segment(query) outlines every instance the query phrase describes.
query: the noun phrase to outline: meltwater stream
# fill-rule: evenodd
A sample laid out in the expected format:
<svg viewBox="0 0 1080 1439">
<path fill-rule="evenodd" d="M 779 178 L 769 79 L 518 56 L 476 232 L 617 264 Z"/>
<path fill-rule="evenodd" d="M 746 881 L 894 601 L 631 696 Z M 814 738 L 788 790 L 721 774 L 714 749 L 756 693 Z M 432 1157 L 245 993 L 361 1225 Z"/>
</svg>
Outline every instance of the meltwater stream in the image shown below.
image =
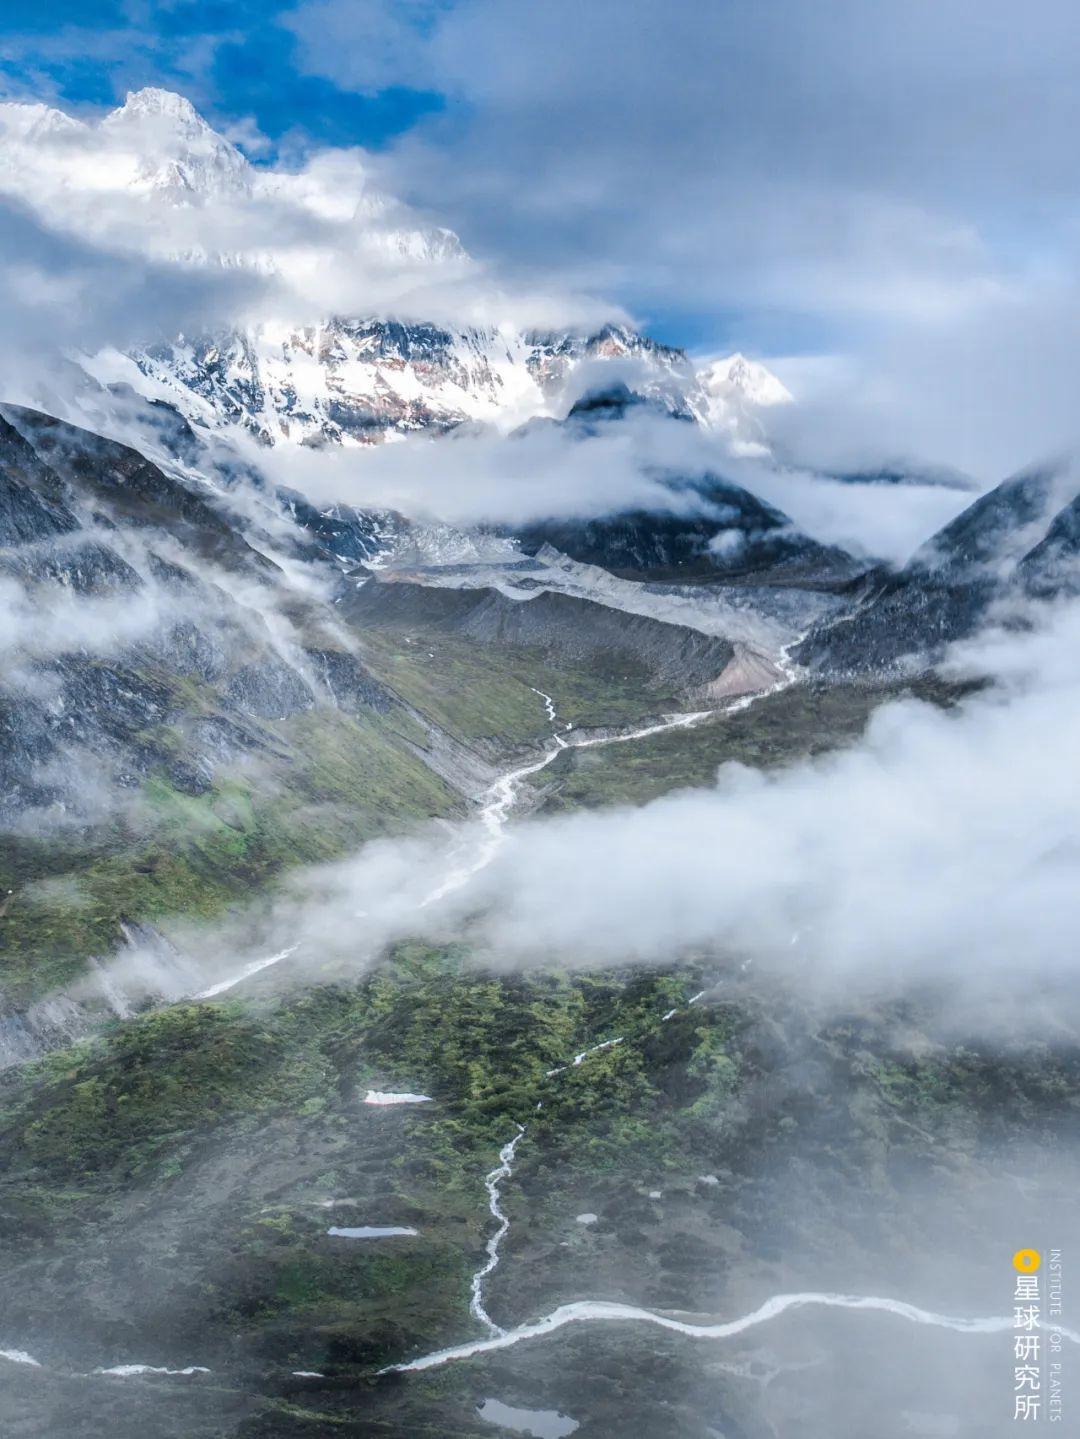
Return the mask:
<svg viewBox="0 0 1080 1439">
<path fill-rule="evenodd" d="M 733 1320 L 709 1324 L 679 1320 L 670 1315 L 627 1304 L 599 1301 L 581 1301 L 564 1305 L 534 1323 L 520 1325 L 508 1331 L 430 1353 L 413 1360 L 384 1367 L 381 1373 L 420 1371 L 507 1348 L 545 1336 L 576 1322 L 635 1322 L 651 1324 L 691 1338 L 717 1340 L 731 1338 L 796 1308 L 820 1307 L 888 1313 L 912 1323 L 972 1334 L 993 1334 L 1013 1330 L 1013 1317 L 963 1318 L 943 1315 L 897 1300 L 872 1296 L 855 1296 L 817 1292 L 774 1295 L 749 1314 Z M 1070 1329 L 1040 1322 L 1039 1328 L 1051 1329 L 1073 1344 L 1080 1344 L 1080 1334 Z"/>
<path fill-rule="evenodd" d="M 586 1322 L 646 1323 L 696 1339 L 722 1340 L 733 1337 L 792 1310 L 819 1307 L 887 1313 L 912 1323 L 972 1334 L 1002 1333 L 1013 1327 L 1009 1317 L 966 1318 L 943 1315 L 891 1298 L 811 1292 L 774 1295 L 752 1312 L 737 1319 L 713 1323 L 695 1323 L 633 1305 L 602 1301 L 580 1301 L 562 1306 L 533 1323 L 504 1329 L 492 1320 L 483 1302 L 483 1284 L 499 1263 L 499 1249 L 511 1225 L 501 1206 L 500 1184 L 511 1175 L 515 1149 L 527 1131 L 519 1124 L 516 1135 L 499 1151 L 500 1165 L 485 1177 L 490 1208 L 499 1225 L 486 1244 L 487 1258 L 471 1282 L 470 1312 L 488 1329 L 488 1336 L 385 1367 L 380 1373 L 423 1371 L 546 1336 L 572 1324 Z M 738 699 L 716 710 L 667 717 L 662 721 L 627 733 L 569 741 L 556 731 L 553 746 L 543 758 L 509 773 L 494 784 L 479 815 L 486 831 L 485 841 L 469 863 L 456 868 L 422 903 L 426 906 L 457 889 L 492 861 L 522 781 L 548 766 L 567 747 L 583 748 L 643 739 L 670 729 L 691 727 L 714 715 L 742 711 L 760 699 L 791 686 L 798 676 L 790 655 L 801 636 L 781 651 L 778 662 L 779 678 L 771 688 Z M 622 1035 L 594 1045 L 546 1073 L 548 1079 L 580 1065 L 590 1056 L 623 1043 Z M 558 719 L 552 697 L 537 689 L 553 725 Z M 1063 1339 L 1080 1345 L 1080 1333 L 1058 1327 Z M 669 1021 L 680 1010 L 676 1006 L 658 1017 L 659 1022 Z M 704 990 L 687 1001 L 687 1008 L 702 999 Z"/>
<path fill-rule="evenodd" d="M 527 1131 L 519 1123 L 516 1134 L 499 1150 L 499 1165 L 485 1177 L 489 1211 L 498 1224 L 485 1245 L 486 1259 L 471 1279 L 469 1312 L 488 1330 L 488 1336 L 385 1367 L 380 1373 L 423 1371 L 544 1337 L 575 1323 L 646 1323 L 694 1339 L 727 1340 L 790 1311 L 817 1307 L 887 1313 L 911 1323 L 971 1334 L 994 1334 L 1011 1330 L 1014 1322 L 1009 1317 L 961 1318 L 939 1314 L 892 1298 L 815 1292 L 774 1295 L 744 1317 L 713 1323 L 696 1323 L 630 1304 L 585 1300 L 563 1305 L 537 1321 L 504 1329 L 492 1320 L 484 1304 L 483 1283 L 499 1264 L 500 1248 L 511 1224 L 501 1205 L 501 1183 L 511 1176 L 515 1150 Z M 564 749 L 626 743 L 674 729 L 688 728 L 716 715 L 737 712 L 795 682 L 796 673 L 788 654 L 796 642 L 782 650 L 778 664 L 780 677 L 774 686 L 708 711 L 675 715 L 633 731 L 587 739 L 566 740 L 571 724 L 553 734 L 554 745 L 540 758 L 505 774 L 491 786 L 479 814 L 483 837 L 467 861 L 455 865 L 440 885 L 421 901 L 421 909 L 460 888 L 490 863 L 503 839 L 503 830 L 525 779 L 549 766 Z M 195 1376 L 211 1372 L 201 1366 L 170 1367 L 123 1363 L 79 1376 L 123 1378 L 140 1375 Z M 212 998 L 232 988 L 246 978 L 289 957 L 291 949 L 245 966 L 240 972 L 200 992 L 195 998 Z M 394 1105 L 430 1102 L 428 1096 L 369 1091 L 365 1103 Z M 593 1046 L 546 1074 L 549 1079 L 583 1063 L 589 1056 L 623 1042 L 621 1035 Z M 0 1348 L 0 1361 L 42 1369 L 40 1362 L 22 1348 Z M 553 726 L 559 722 L 553 698 L 537 689 Z M 1080 1344 L 1080 1333 L 1043 1322 L 1070 1343 Z M 291 1371 L 303 1377 L 322 1378 L 318 1370 Z M 658 1023 L 673 1018 L 677 1008 L 658 1016 Z M 336 1233 L 350 1238 L 362 1231 L 340 1229 Z M 686 1003 L 691 1006 L 703 997 L 699 992 Z"/>
<path fill-rule="evenodd" d="M 796 674 L 785 649 L 779 657 L 777 683 L 768 689 L 738 699 L 716 709 L 672 715 L 634 730 L 589 738 L 566 739 L 565 734 L 573 728 L 570 721 L 553 730 L 553 745 L 542 758 L 505 774 L 491 786 L 478 816 L 484 831 L 481 842 L 464 862 L 455 865 L 441 883 L 419 904 L 422 909 L 464 886 L 472 877 L 490 864 L 503 841 L 509 814 L 519 796 L 522 781 L 550 765 L 564 750 L 590 748 L 635 741 L 673 730 L 690 728 L 716 715 L 741 711 L 757 700 L 794 684 Z M 483 1282 L 498 1267 L 500 1247 L 511 1225 L 501 1206 L 500 1183 L 511 1176 L 515 1149 L 527 1131 L 519 1124 L 516 1133 L 499 1152 L 500 1164 L 485 1177 L 490 1211 L 499 1224 L 486 1243 L 486 1260 L 473 1276 L 470 1288 L 470 1313 L 496 1337 L 506 1332 L 493 1321 L 483 1302 Z M 550 1079 L 579 1066 L 592 1055 L 624 1043 L 622 1035 L 601 1042 L 575 1055 L 568 1063 L 548 1070 L 545 1077 Z M 553 697 L 532 686 L 532 690 L 543 700 L 547 717 L 554 727 L 561 725 Z M 660 1018 L 669 1019 L 678 1011 L 674 1008 Z M 687 1003 L 694 1004 L 703 996 L 699 993 Z"/>
<path fill-rule="evenodd" d="M 499 1248 L 511 1222 L 501 1208 L 500 1183 L 512 1174 L 512 1163 L 517 1145 L 526 1132 L 524 1127 L 519 1124 L 517 1134 L 499 1152 L 499 1165 L 486 1176 L 485 1185 L 489 1198 L 489 1211 L 499 1224 L 488 1240 L 486 1246 L 487 1260 L 473 1276 L 470 1288 L 470 1311 L 478 1321 L 484 1325 L 492 1335 L 500 1335 L 506 1332 L 491 1319 L 483 1303 L 483 1281 L 499 1265 Z"/>
<path fill-rule="evenodd" d="M 581 749 L 635 741 L 671 730 L 688 728 L 725 711 L 721 709 L 670 715 L 659 721 L 632 731 L 589 738 L 566 739 L 565 735 L 571 728 L 569 722 L 552 734 L 553 743 L 541 758 L 508 772 L 490 785 L 478 815 L 481 831 L 480 844 L 473 846 L 467 835 L 463 840 L 464 859 L 452 864 L 449 872 L 431 892 L 420 901 L 418 908 L 426 908 L 461 888 L 491 863 L 504 840 L 504 832 L 510 813 L 520 796 L 522 782 L 548 767 L 566 749 Z M 548 716 L 557 724 L 558 718 L 551 697 L 536 689 L 543 699 Z M 729 708 L 742 707 L 742 701 L 737 701 Z"/>
<path fill-rule="evenodd" d="M 491 863 L 504 838 L 504 829 L 519 794 L 522 781 L 550 765 L 563 750 L 629 742 L 671 730 L 691 727 L 721 711 L 710 710 L 670 716 L 627 733 L 569 740 L 564 735 L 573 727 L 568 721 L 562 724 L 563 733 L 554 730 L 552 747 L 539 759 L 507 773 L 491 786 L 478 816 L 483 830 L 481 842 L 463 862 L 454 865 L 441 883 L 419 903 L 423 909 L 466 885 L 470 879 Z M 500 1248 L 511 1224 L 501 1207 L 501 1182 L 511 1176 L 515 1149 L 527 1131 L 519 1123 L 516 1134 L 499 1151 L 499 1165 L 485 1177 L 490 1213 L 499 1222 L 485 1245 L 486 1259 L 473 1276 L 470 1285 L 470 1313 L 495 1337 L 506 1332 L 489 1316 L 483 1297 L 484 1282 L 500 1263 Z M 623 1042 L 621 1036 L 601 1043 L 575 1056 L 569 1064 L 549 1071 L 548 1078 L 581 1064 L 588 1056 Z M 544 702 L 546 715 L 554 726 L 560 723 L 553 697 L 536 688 L 532 689 Z M 794 678 L 785 671 L 784 686 Z"/>
</svg>

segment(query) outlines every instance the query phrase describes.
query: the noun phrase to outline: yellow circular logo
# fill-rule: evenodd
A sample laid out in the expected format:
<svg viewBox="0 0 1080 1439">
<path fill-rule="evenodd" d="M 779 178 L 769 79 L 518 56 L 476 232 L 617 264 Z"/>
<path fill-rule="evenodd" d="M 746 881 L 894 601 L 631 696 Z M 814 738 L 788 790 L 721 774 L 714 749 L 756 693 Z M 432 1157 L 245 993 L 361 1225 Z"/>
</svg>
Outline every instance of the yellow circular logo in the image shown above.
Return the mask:
<svg viewBox="0 0 1080 1439">
<path fill-rule="evenodd" d="M 1041 1262 L 1041 1257 L 1038 1251 L 1031 1249 L 1019 1249 L 1013 1256 L 1013 1265 L 1018 1272 L 1032 1273 L 1038 1270 Z"/>
</svg>

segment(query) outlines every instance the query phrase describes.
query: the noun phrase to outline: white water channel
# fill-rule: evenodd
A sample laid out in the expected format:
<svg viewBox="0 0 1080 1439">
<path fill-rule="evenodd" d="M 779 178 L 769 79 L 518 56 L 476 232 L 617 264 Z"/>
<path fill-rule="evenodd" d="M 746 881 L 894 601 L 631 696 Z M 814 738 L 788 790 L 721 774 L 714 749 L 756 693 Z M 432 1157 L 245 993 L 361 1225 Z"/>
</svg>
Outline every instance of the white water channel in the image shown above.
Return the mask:
<svg viewBox="0 0 1080 1439">
<path fill-rule="evenodd" d="M 470 1288 L 470 1313 L 494 1335 L 502 1335 L 505 1331 L 492 1320 L 483 1303 L 483 1282 L 499 1263 L 499 1248 L 511 1222 L 501 1208 L 500 1186 L 503 1179 L 511 1177 L 515 1148 L 526 1132 L 524 1127 L 519 1125 L 517 1134 L 499 1151 L 499 1165 L 485 1177 L 485 1186 L 489 1199 L 489 1211 L 497 1221 L 497 1227 L 488 1240 L 486 1246 L 487 1260 L 473 1276 Z"/>
<path fill-rule="evenodd" d="M 717 1341 L 731 1338 L 793 1310 L 818 1307 L 886 1313 L 909 1322 L 969 1334 L 990 1334 L 1010 1331 L 1014 1321 L 1009 1317 L 961 1318 L 943 1315 L 885 1297 L 812 1292 L 775 1295 L 741 1318 L 714 1323 L 695 1323 L 629 1304 L 585 1300 L 563 1305 L 537 1321 L 505 1330 L 491 1319 L 484 1303 L 483 1283 L 498 1266 L 500 1247 L 511 1225 L 502 1207 L 501 1184 L 511 1176 L 516 1148 L 527 1131 L 519 1124 L 515 1135 L 499 1150 L 499 1164 L 485 1178 L 489 1211 L 498 1224 L 487 1242 L 485 1263 L 472 1275 L 469 1311 L 488 1331 L 488 1336 L 385 1367 L 381 1372 L 418 1372 L 542 1338 L 575 1323 L 645 1323 L 691 1338 Z M 738 712 L 794 683 L 797 674 L 788 656 L 798 639 L 781 651 L 778 664 L 780 677 L 775 685 L 714 710 L 666 717 L 661 721 L 630 732 L 570 741 L 556 731 L 553 746 L 541 758 L 505 774 L 491 786 L 479 814 L 483 837 L 467 863 L 457 865 L 419 907 L 426 907 L 459 888 L 490 863 L 503 839 L 503 831 L 524 780 L 548 767 L 564 749 L 633 742 L 670 730 L 690 727 L 719 714 Z M 172 1375 L 192 1376 L 211 1372 L 199 1365 L 176 1368 L 128 1363 L 94 1371 L 97 1376 Z M 199 993 L 196 998 L 210 998 L 227 991 L 247 977 L 288 957 L 293 948 L 245 966 L 239 973 Z M 591 1047 L 548 1073 L 549 1079 L 584 1062 L 589 1056 L 624 1042 L 620 1036 Z M 0 1349 L 0 1360 L 40 1368 L 40 1362 L 23 1349 Z M 368 1103 L 413 1103 L 426 1101 L 428 1096 L 369 1093 Z M 342 1237 L 374 1237 L 406 1230 L 330 1230 Z M 559 723 L 553 698 L 541 691 L 534 690 L 543 700 L 551 723 Z M 1052 1328 L 1069 1342 L 1080 1345 L 1080 1333 L 1057 1325 Z M 679 1011 L 673 1008 L 657 1018 L 659 1023 L 670 1019 Z M 305 1377 L 322 1377 L 315 1371 L 292 1371 Z M 686 1003 L 691 1006 L 703 998 L 703 990 Z"/>
<path fill-rule="evenodd" d="M 276 954 L 249 962 L 234 974 L 196 993 L 193 997 L 200 1000 L 212 998 L 226 992 L 250 977 L 285 960 L 295 952 L 298 946 L 294 944 Z"/>
<path fill-rule="evenodd" d="M 679 1320 L 670 1315 L 627 1304 L 599 1301 L 581 1301 L 564 1305 L 534 1323 L 521 1325 L 493 1336 L 440 1350 L 407 1362 L 388 1366 L 380 1372 L 416 1372 L 515 1346 L 520 1343 L 547 1336 L 574 1323 L 591 1322 L 647 1323 L 695 1339 L 720 1340 L 731 1338 L 782 1315 L 785 1311 L 811 1307 L 883 1312 L 916 1324 L 972 1334 L 993 1334 L 1011 1331 L 1015 1326 L 1013 1317 L 963 1318 L 942 1315 L 901 1301 L 873 1296 L 851 1296 L 831 1293 L 805 1292 L 773 1296 L 747 1315 L 733 1320 L 708 1324 Z M 1041 1322 L 1040 1328 L 1049 1329 L 1071 1343 L 1080 1344 L 1080 1335 L 1073 1330 Z"/>
<path fill-rule="evenodd" d="M 540 757 L 501 776 L 487 790 L 479 812 L 480 842 L 474 846 L 467 837 L 457 853 L 465 852 L 460 862 L 451 861 L 451 868 L 444 878 L 420 903 L 418 908 L 426 908 L 461 888 L 491 863 L 504 840 L 504 831 L 511 811 L 519 798 L 523 781 L 547 768 L 566 749 L 581 749 L 635 741 L 668 731 L 694 726 L 725 710 L 707 710 L 694 713 L 670 715 L 659 721 L 631 731 L 589 738 L 565 738 L 572 725 L 565 723 L 563 733 L 553 732 L 551 747 Z M 546 711 L 554 724 L 559 722 L 551 697 L 538 690 L 533 690 L 544 700 Z M 737 701 L 729 708 L 742 707 L 742 701 Z"/>
</svg>

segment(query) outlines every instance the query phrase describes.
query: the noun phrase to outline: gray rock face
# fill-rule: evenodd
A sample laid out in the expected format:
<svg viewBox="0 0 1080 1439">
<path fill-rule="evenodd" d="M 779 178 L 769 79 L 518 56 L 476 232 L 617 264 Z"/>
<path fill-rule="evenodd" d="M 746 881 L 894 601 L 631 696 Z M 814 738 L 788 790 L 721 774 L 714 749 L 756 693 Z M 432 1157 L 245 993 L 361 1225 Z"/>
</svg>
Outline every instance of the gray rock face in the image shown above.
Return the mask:
<svg viewBox="0 0 1080 1439">
<path fill-rule="evenodd" d="M 1017 568 L 1017 576 L 1026 593 L 1039 598 L 1051 598 L 1057 595 L 1074 595 L 1080 592 L 1080 495 L 1058 513 L 1042 541 L 1023 557 Z"/>
<path fill-rule="evenodd" d="M 226 699 L 239 710 L 254 717 L 268 719 L 282 719 L 315 705 L 315 696 L 311 688 L 295 670 L 280 662 L 267 662 L 245 665 L 233 672 L 224 691 Z"/>
<path fill-rule="evenodd" d="M 727 640 L 642 615 L 632 615 L 589 600 L 550 591 L 542 592 L 530 599 L 514 600 L 492 589 L 445 589 L 407 583 L 370 581 L 349 600 L 349 617 L 364 624 L 421 624 L 489 643 L 533 648 L 550 661 L 571 660 L 628 667 L 641 674 L 647 684 L 672 691 L 691 690 L 714 681 L 735 656 L 735 648 Z"/>
<path fill-rule="evenodd" d="M 793 657 L 819 671 L 847 673 L 921 668 L 938 656 L 946 644 L 972 634 L 996 602 L 1075 592 L 1080 534 L 1080 504 L 1068 475 L 1040 469 L 1011 478 L 980 498 L 930 540 L 896 573 L 878 569 L 853 588 L 850 609 L 813 631 Z"/>
<path fill-rule="evenodd" d="M 113 525 L 161 528 L 195 555 L 231 567 L 265 571 L 274 568 L 266 556 L 253 549 L 227 514 L 191 486 L 162 470 L 134 449 L 34 411 L 14 406 L 0 406 L 1 414 L 92 514 Z"/>
<path fill-rule="evenodd" d="M 319 508 L 297 492 L 282 488 L 277 491 L 277 499 L 283 510 L 294 523 L 310 534 L 317 543 L 317 549 L 351 565 L 363 565 L 382 556 L 409 527 L 405 518 L 391 511 L 364 511 L 345 504 L 335 504 Z"/>
<path fill-rule="evenodd" d="M 20 617 L 0 680 L 0 819 L 11 822 L 26 811 L 46 809 L 63 822 L 76 822 L 158 774 L 183 793 L 203 794 L 218 770 L 242 758 L 280 749 L 280 740 L 267 726 L 322 705 L 353 713 L 392 706 L 393 697 L 343 648 L 341 630 L 322 602 L 290 587 L 257 529 L 212 488 L 167 472 L 130 448 L 29 410 L 6 406 L 0 419 L 0 576 Z M 287 516 L 276 524 L 301 549 L 303 532 Z M 306 558 L 326 563 L 333 553 L 313 537 Z M 337 527 L 359 535 L 364 518 L 351 515 Z"/>
<path fill-rule="evenodd" d="M 355 657 L 343 651 L 309 649 L 305 655 L 317 676 L 342 710 L 353 713 L 368 708 L 383 711 L 391 709 L 392 701 L 387 690 L 375 680 Z"/>
<path fill-rule="evenodd" d="M 1070 497 L 1070 485 L 1066 478 L 1053 470 L 1037 469 L 1011 477 L 975 501 L 917 551 L 907 567 L 914 572 L 921 569 L 939 576 L 953 575 L 968 577 L 983 569 L 987 578 L 1004 578 L 1027 551 L 1043 537 L 1057 509 Z"/>
<path fill-rule="evenodd" d="M 736 484 L 712 476 L 699 484 L 673 482 L 673 505 L 683 512 L 659 513 L 636 510 L 598 519 L 544 521 L 524 526 L 516 532 L 523 551 L 533 555 L 546 544 L 580 562 L 599 566 L 620 577 L 653 581 L 791 584 L 827 589 L 850 581 L 862 567 L 839 547 L 823 545 L 798 530 L 787 516 Z"/>
<path fill-rule="evenodd" d="M 103 595 L 137 591 L 142 583 L 138 574 L 113 548 L 97 539 L 80 534 L 50 545 L 23 546 L 10 553 L 0 552 L 0 573 L 29 582 L 60 585 L 79 595 Z"/>
<path fill-rule="evenodd" d="M 51 472 L 13 426 L 0 415 L 0 545 L 5 547 L 28 544 L 78 529 L 78 521 L 62 500 L 63 486 L 58 476 Z"/>
</svg>

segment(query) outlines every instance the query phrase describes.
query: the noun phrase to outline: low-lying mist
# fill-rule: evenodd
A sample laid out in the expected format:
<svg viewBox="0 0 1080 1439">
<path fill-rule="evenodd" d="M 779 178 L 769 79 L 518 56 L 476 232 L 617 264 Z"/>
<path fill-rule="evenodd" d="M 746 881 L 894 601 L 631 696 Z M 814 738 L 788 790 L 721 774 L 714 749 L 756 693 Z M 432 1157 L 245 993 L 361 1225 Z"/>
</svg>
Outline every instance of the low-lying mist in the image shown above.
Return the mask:
<svg viewBox="0 0 1080 1439">
<path fill-rule="evenodd" d="M 477 821 L 425 824 L 408 836 L 370 842 L 349 859 L 292 873 L 275 893 L 212 934 L 186 923 L 165 925 L 182 954 L 198 956 L 191 992 L 243 975 L 249 964 L 291 950 L 263 979 L 286 987 L 365 971 L 391 943 L 406 937 L 465 942 L 478 963 L 491 967 L 668 965 L 690 954 L 716 961 L 717 971 L 779 977 L 825 1005 L 884 1000 L 934 988 L 943 995 L 942 1022 L 986 1033 L 1064 1035 L 1080 1018 L 1069 990 L 1072 942 L 1080 921 L 1080 768 L 1076 761 L 1075 716 L 1080 708 L 1080 602 L 1000 616 L 998 625 L 951 651 L 943 670 L 951 680 L 985 682 L 949 709 L 905 697 L 880 706 L 858 744 L 766 773 L 727 763 L 712 787 L 672 793 L 645 804 L 514 820 L 502 829 Z M 558 765 L 525 780 L 534 795 L 558 780 Z M 125 955 L 122 988 L 139 990 L 138 961 Z"/>
<path fill-rule="evenodd" d="M 296 874 L 261 923 L 265 952 L 299 942 L 299 952 L 281 972 L 295 983 L 332 961 L 366 968 L 389 942 L 408 935 L 467 941 L 480 962 L 498 967 L 663 965 L 691 952 L 778 975 L 827 1003 L 901 996 L 914 988 L 939 987 L 955 1000 L 957 1024 L 1018 1033 L 1034 1025 L 1048 1036 L 1074 1022 L 1066 983 L 1080 910 L 1080 783 L 1074 721 L 1080 698 L 1080 604 L 1045 611 L 1038 625 L 995 629 L 954 650 L 945 669 L 955 679 L 985 678 L 991 682 L 949 710 L 908 698 L 882 705 L 856 746 L 767 773 L 725 764 L 712 788 L 673 793 L 648 804 L 511 822 L 498 844 L 476 823 L 370 844 L 347 861 Z"/>
<path fill-rule="evenodd" d="M 550 518 L 589 519 L 636 509 L 678 514 L 709 513 L 696 484 L 711 475 L 731 480 L 784 511 L 800 529 L 818 540 L 896 563 L 903 562 L 921 543 L 971 502 L 971 493 L 937 484 L 852 483 L 734 453 L 724 436 L 645 410 L 631 410 L 623 419 L 606 421 L 590 433 L 540 420 L 508 436 L 472 426 L 435 440 L 423 436 L 366 449 L 281 446 L 253 457 L 272 480 L 298 490 L 317 503 L 394 508 L 412 517 L 433 517 L 455 524 L 519 524 Z"/>
</svg>

